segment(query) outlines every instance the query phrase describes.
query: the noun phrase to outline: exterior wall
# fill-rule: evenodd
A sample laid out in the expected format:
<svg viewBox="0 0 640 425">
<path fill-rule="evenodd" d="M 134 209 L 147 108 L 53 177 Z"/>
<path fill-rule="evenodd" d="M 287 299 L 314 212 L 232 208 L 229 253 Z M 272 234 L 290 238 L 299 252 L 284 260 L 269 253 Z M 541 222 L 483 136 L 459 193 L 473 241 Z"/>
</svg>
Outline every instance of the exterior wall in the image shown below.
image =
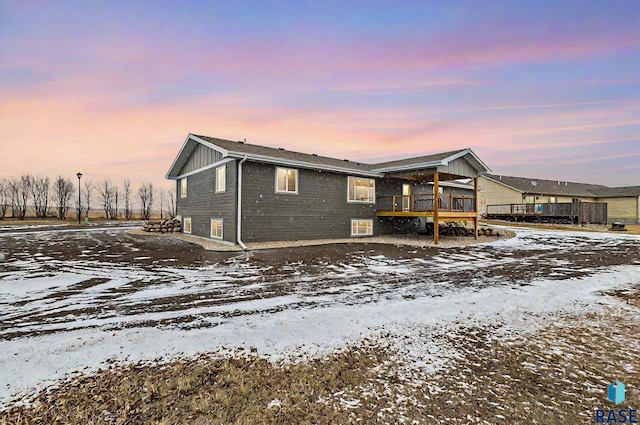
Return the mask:
<svg viewBox="0 0 640 425">
<path fill-rule="evenodd" d="M 479 215 L 486 214 L 486 206 L 493 204 L 511 204 L 522 203 L 522 193 L 516 190 L 495 182 L 494 181 L 481 176 L 478 180 L 478 199 L 479 197 L 478 209 Z"/>
<path fill-rule="evenodd" d="M 448 194 L 461 195 L 466 196 L 473 197 L 474 193 L 473 189 L 467 189 L 455 187 L 439 186 L 443 188 L 443 194 Z"/>
<path fill-rule="evenodd" d="M 298 169 L 298 194 L 275 193 L 276 165 L 258 163 L 247 161 L 243 165 L 242 210 L 242 241 L 247 242 L 336 238 L 351 237 L 351 218 L 373 219 L 374 225 L 374 235 L 377 234 L 376 219 L 376 203 L 347 203 L 347 175 L 307 169 Z"/>
<path fill-rule="evenodd" d="M 599 198 L 597 202 L 606 202 L 608 205 L 608 222 L 622 222 L 628 224 L 633 224 L 640 223 L 639 218 L 639 206 L 638 204 L 640 197 L 632 197 Z"/>
<path fill-rule="evenodd" d="M 536 194 L 535 197 L 535 203 L 549 203 L 551 198 L 555 198 L 555 203 L 571 203 L 575 197 L 582 202 L 596 202 L 595 198 L 582 197 L 578 196 L 569 197 L 565 196 L 560 196 L 548 195 Z M 523 198 L 525 195 L 523 193 Z"/>
<path fill-rule="evenodd" d="M 222 193 L 215 193 L 215 186 L 216 168 L 211 168 L 189 176 L 187 180 L 187 198 L 182 198 L 180 192 L 180 180 L 177 181 L 177 213 L 183 218 L 190 217 L 192 221 L 192 235 L 210 238 L 211 234 L 211 218 L 223 218 L 223 240 L 236 243 L 236 205 L 237 169 L 236 162 L 227 162 L 226 167 L 226 191 Z"/>
<path fill-rule="evenodd" d="M 374 235 L 381 235 L 400 234 L 409 233 L 412 231 L 416 231 L 417 219 L 413 218 L 393 217 L 379 217 L 374 223 Z M 376 198 L 381 196 L 402 195 L 402 185 L 406 183 L 411 183 L 411 193 L 415 194 L 422 193 L 432 193 L 432 188 L 417 184 L 414 182 L 397 178 L 384 178 L 376 180 Z"/>
<path fill-rule="evenodd" d="M 446 173 L 458 176 L 471 177 L 477 177 L 478 173 L 476 169 L 463 158 L 459 158 L 449 162 L 448 166 L 437 166 L 439 172 Z"/>
<path fill-rule="evenodd" d="M 180 171 L 178 175 L 190 172 L 222 160 L 222 155 L 221 153 L 199 143 L 194 150 L 189 157 L 189 158 L 184 166 Z"/>
</svg>

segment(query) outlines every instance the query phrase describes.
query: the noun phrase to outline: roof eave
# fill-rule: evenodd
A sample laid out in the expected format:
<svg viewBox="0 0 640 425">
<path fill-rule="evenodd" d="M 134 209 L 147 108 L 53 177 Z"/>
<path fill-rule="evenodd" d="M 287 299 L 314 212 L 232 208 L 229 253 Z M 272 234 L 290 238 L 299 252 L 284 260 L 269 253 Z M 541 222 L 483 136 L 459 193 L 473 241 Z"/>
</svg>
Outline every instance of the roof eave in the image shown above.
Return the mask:
<svg viewBox="0 0 640 425">
<path fill-rule="evenodd" d="M 191 140 L 198 143 L 208 147 L 221 153 L 224 159 L 228 156 L 228 151 L 197 136 L 189 133 L 182 146 L 178 154 L 175 158 L 173 162 L 165 176 L 165 179 L 173 180 L 177 180 L 180 176 L 176 173 L 180 170 L 174 170 L 187 146 L 188 142 Z"/>
<path fill-rule="evenodd" d="M 448 165 L 449 162 L 456 159 L 466 156 L 467 154 L 471 156 L 477 163 L 478 167 L 475 167 L 479 174 L 481 173 L 492 172 L 492 170 L 473 152 L 469 147 L 459 152 L 444 159 L 445 164 L 443 165 Z"/>
<path fill-rule="evenodd" d="M 371 177 L 383 177 L 383 174 L 378 172 L 346 167 L 340 167 L 303 161 L 291 160 L 287 159 L 247 153 L 232 151 L 228 151 L 228 156 L 236 158 L 246 158 L 253 161 L 258 162 L 302 168 L 323 170 L 348 174 L 354 174 Z"/>
<path fill-rule="evenodd" d="M 178 161 L 181 157 L 182 153 L 185 149 L 190 139 L 191 135 L 192 134 L 189 134 L 184 141 L 182 146 L 179 151 L 178 155 L 175 156 L 174 160 L 171 165 L 165 176 L 165 179 L 174 180 L 176 180 L 177 176 L 172 176 L 172 173 Z"/>
<path fill-rule="evenodd" d="M 372 169 L 372 171 L 381 173 L 392 172 L 404 171 L 417 169 L 424 168 L 436 168 L 442 165 L 447 165 L 442 161 L 432 161 L 424 163 L 418 163 L 400 166 L 391 166 L 379 168 Z"/>
<path fill-rule="evenodd" d="M 519 192 L 522 193 L 526 193 L 526 192 L 518 188 L 511 185 L 507 184 L 504 182 L 503 181 L 494 179 L 494 178 L 487 175 L 481 175 L 481 177 L 483 177 L 494 182 L 514 190 Z"/>
</svg>

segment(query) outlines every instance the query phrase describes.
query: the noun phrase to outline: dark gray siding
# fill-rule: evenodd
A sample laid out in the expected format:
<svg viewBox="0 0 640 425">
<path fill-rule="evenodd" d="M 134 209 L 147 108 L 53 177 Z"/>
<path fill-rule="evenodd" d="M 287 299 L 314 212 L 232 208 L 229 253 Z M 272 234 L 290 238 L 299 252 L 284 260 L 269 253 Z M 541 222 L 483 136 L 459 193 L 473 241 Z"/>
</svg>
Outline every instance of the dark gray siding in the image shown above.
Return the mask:
<svg viewBox="0 0 640 425">
<path fill-rule="evenodd" d="M 360 218 L 373 219 L 376 224 L 376 204 L 347 203 L 347 175 L 306 169 L 298 169 L 298 194 L 289 194 L 275 193 L 275 165 L 247 162 L 243 166 L 242 211 L 242 238 L 244 242 L 336 238 L 351 237 L 351 218 Z"/>
<path fill-rule="evenodd" d="M 417 227 L 417 219 L 413 218 L 397 217 L 380 217 L 374 224 L 374 232 L 379 235 L 398 234 L 402 234 L 415 232 Z M 406 180 L 394 178 L 384 178 L 382 179 L 377 179 L 376 186 L 376 196 L 398 195 L 402 195 L 402 185 L 405 183 L 412 183 L 411 189 L 412 193 L 422 193 L 423 188 L 413 182 Z M 379 205 L 390 205 L 389 200 L 386 203 L 381 200 Z"/>
<path fill-rule="evenodd" d="M 206 166 L 222 160 L 222 155 L 221 153 L 199 143 L 198 144 L 190 155 L 186 163 L 179 172 L 178 175 L 184 174 Z"/>
<path fill-rule="evenodd" d="M 183 217 L 191 217 L 192 223 L 192 234 L 209 238 L 211 234 L 211 218 L 223 218 L 223 239 L 232 242 L 236 242 L 236 203 L 237 172 L 236 162 L 227 162 L 226 167 L 226 193 L 215 193 L 215 187 L 216 167 L 188 176 L 187 198 L 180 198 L 180 181 L 177 182 L 177 192 L 178 196 L 177 213 Z"/>
</svg>

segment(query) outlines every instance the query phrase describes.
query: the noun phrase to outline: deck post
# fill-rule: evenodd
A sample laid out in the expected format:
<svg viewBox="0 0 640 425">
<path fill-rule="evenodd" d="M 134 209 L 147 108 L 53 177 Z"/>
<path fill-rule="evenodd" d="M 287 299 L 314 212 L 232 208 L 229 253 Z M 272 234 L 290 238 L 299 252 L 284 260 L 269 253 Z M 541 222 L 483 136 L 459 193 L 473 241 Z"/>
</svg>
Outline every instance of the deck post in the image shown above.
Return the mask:
<svg viewBox="0 0 640 425">
<path fill-rule="evenodd" d="M 436 246 L 439 242 L 439 223 L 438 219 L 439 201 L 439 176 L 437 170 L 434 175 L 434 215 L 433 220 L 434 218 L 434 243 Z"/>
<path fill-rule="evenodd" d="M 475 211 L 474 220 L 474 235 L 475 239 L 478 239 L 478 177 L 474 178 L 474 213 Z"/>
</svg>

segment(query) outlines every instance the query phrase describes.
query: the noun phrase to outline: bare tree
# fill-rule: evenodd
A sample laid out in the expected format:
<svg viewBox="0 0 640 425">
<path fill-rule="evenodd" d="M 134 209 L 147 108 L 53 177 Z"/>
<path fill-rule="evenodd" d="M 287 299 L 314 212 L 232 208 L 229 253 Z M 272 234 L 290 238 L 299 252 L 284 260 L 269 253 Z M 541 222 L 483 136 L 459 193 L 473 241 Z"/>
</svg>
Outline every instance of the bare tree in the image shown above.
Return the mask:
<svg viewBox="0 0 640 425">
<path fill-rule="evenodd" d="M 32 177 L 27 176 L 30 180 L 29 188 L 34 201 L 35 214 L 37 218 L 46 218 L 48 210 L 50 183 L 49 177 Z"/>
<path fill-rule="evenodd" d="M 130 180 L 125 180 L 124 183 L 124 217 L 126 220 L 130 220 L 132 216 L 132 207 L 130 201 L 131 201 L 130 196 L 131 195 L 130 190 Z"/>
<path fill-rule="evenodd" d="M 91 206 L 92 194 L 95 189 L 95 188 L 91 180 L 89 180 L 84 182 L 84 208 L 85 215 L 88 219 L 91 208 Z"/>
<path fill-rule="evenodd" d="M 69 179 L 65 179 L 61 176 L 59 176 L 54 183 L 53 187 L 54 197 L 57 201 L 58 217 L 60 219 L 66 219 L 70 200 L 71 196 L 74 191 L 74 187 L 73 182 Z"/>
<path fill-rule="evenodd" d="M 161 220 L 164 219 L 163 209 L 164 207 L 164 190 L 161 190 L 160 193 L 160 218 Z"/>
<path fill-rule="evenodd" d="M 11 203 L 11 218 L 16 218 L 18 209 L 17 192 L 16 187 L 20 182 L 13 178 L 7 182 Z"/>
<path fill-rule="evenodd" d="M 9 183 L 5 178 L 0 181 L 0 219 L 4 219 L 9 204 L 8 204 L 10 193 Z"/>
<path fill-rule="evenodd" d="M 171 190 L 167 191 L 167 196 L 166 207 L 168 212 L 169 218 L 173 219 L 177 214 L 176 213 L 175 190 Z"/>
<path fill-rule="evenodd" d="M 115 186 L 112 190 L 112 197 L 114 202 L 114 206 L 111 212 L 111 219 L 118 219 L 119 202 L 119 198 L 120 194 L 118 186 Z"/>
<path fill-rule="evenodd" d="M 102 199 L 103 210 L 105 214 L 105 218 L 111 218 L 112 214 L 113 206 L 113 189 L 110 182 L 105 179 L 99 188 L 100 195 Z"/>
<path fill-rule="evenodd" d="M 138 195 L 140 199 L 141 213 L 141 218 L 144 220 L 148 220 L 150 219 L 154 198 L 154 191 L 152 183 L 150 183 L 141 185 L 138 190 Z"/>
<path fill-rule="evenodd" d="M 17 210 L 18 216 L 23 221 L 26 215 L 26 214 L 30 191 L 31 179 L 29 175 L 23 175 L 18 179 L 12 179 L 10 182 L 10 188 L 12 196 L 12 212 L 14 216 Z"/>
</svg>

